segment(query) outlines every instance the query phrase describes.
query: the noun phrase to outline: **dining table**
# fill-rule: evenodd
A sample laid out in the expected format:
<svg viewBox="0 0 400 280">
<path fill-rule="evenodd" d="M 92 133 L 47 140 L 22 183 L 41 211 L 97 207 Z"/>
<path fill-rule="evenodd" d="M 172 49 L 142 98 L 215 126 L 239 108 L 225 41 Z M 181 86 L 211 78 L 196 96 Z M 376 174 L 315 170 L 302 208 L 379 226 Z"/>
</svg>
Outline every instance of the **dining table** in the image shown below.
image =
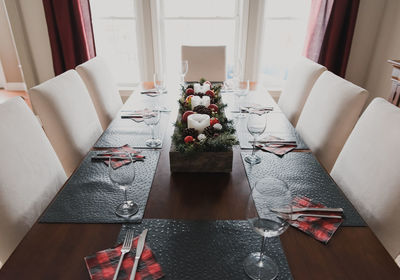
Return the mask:
<svg viewBox="0 0 400 280">
<path fill-rule="evenodd" d="M 161 219 L 181 221 L 245 221 L 249 195 L 251 190 L 245 167 L 241 155 L 242 149 L 238 146 L 234 146 L 232 172 L 228 173 L 171 173 L 170 168 L 169 153 L 175 120 L 178 113 L 178 99 L 181 91 L 177 83 L 168 83 L 168 93 L 162 95 L 161 104 L 171 110 L 165 123 L 165 129 L 159 132 L 163 141 L 155 171 L 142 219 Z M 90 279 L 84 260 L 84 257 L 114 245 L 124 223 L 76 222 L 43 222 L 40 217 L 26 235 L 0 270 L 0 279 Z M 400 269 L 370 228 L 366 226 L 340 226 L 328 244 L 318 241 L 295 228 L 290 227 L 279 238 L 293 279 L 400 279 Z M 250 99 L 254 97 L 254 102 L 261 102 L 274 108 L 273 114 L 284 116 L 276 102 L 261 84 L 252 83 L 252 89 L 249 94 Z M 120 111 L 135 108 L 142 108 L 154 100 L 142 93 L 143 87 L 137 87 Z M 121 124 L 121 112 L 109 126 L 116 138 Z M 290 155 L 313 155 L 307 147 L 290 151 Z M 90 153 L 106 149 L 106 146 L 99 146 L 94 143 Z M 233 97 L 233 93 L 226 92 L 227 100 Z M 129 128 L 122 125 L 125 137 Z M 134 122 L 128 120 L 125 124 L 134 126 Z M 329 177 L 328 173 L 321 167 L 319 170 Z M 189 279 L 202 279 L 193 274 Z M 196 266 L 203 267 L 203 258 Z M 61 190 L 67 187 L 73 174 Z M 74 170 L 77 174 L 83 163 Z M 237 266 L 242 269 L 243 264 L 238 261 Z M 214 279 L 212 273 L 207 279 Z M 275 124 L 267 122 L 267 127 Z M 307 173 L 307 169 L 303 169 L 302 173 Z M 248 279 L 244 273 L 242 279 Z M 172 279 L 166 274 L 165 279 Z M 264 161 L 259 164 L 269 164 Z M 168 257 L 174 259 L 174 254 Z"/>
</svg>

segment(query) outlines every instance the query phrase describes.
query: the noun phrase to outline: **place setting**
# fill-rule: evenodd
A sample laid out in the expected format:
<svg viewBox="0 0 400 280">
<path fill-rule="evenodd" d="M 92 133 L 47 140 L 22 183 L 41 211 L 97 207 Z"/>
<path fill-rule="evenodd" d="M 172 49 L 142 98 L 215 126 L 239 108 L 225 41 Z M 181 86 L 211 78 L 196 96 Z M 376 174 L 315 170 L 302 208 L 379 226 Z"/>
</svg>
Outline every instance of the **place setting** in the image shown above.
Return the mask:
<svg viewBox="0 0 400 280">
<path fill-rule="evenodd" d="M 90 151 L 76 171 L 63 189 L 40 218 L 40 222 L 45 223 L 124 223 L 128 222 L 137 223 L 142 219 L 160 154 L 158 151 L 144 150 L 138 150 L 127 145 L 121 147 L 98 151 Z"/>
</svg>

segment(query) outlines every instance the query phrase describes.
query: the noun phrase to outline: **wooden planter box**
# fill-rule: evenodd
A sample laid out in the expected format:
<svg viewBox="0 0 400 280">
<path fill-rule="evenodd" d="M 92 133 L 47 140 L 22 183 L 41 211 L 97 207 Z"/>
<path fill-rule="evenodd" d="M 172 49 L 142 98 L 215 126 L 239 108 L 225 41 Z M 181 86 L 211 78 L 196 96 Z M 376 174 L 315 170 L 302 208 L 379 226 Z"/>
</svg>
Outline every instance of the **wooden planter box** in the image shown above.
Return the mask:
<svg viewBox="0 0 400 280">
<path fill-rule="evenodd" d="M 221 152 L 205 152 L 193 154 L 188 156 L 177 151 L 172 143 L 169 154 L 170 160 L 170 166 L 171 172 L 187 172 L 210 173 L 229 173 L 232 171 L 233 151 Z"/>
</svg>

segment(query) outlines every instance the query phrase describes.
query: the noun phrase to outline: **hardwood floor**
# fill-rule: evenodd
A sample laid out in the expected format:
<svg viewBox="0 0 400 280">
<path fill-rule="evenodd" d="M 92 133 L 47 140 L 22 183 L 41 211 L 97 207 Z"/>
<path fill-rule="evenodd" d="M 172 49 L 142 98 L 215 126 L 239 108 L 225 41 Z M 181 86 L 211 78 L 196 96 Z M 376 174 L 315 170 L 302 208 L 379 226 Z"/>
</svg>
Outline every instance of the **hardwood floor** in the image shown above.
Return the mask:
<svg viewBox="0 0 400 280">
<path fill-rule="evenodd" d="M 21 96 L 26 102 L 30 108 L 32 108 L 28 93 L 24 91 L 10 91 L 2 89 L 0 89 L 0 103 L 3 102 L 8 99 L 17 96 Z"/>
</svg>

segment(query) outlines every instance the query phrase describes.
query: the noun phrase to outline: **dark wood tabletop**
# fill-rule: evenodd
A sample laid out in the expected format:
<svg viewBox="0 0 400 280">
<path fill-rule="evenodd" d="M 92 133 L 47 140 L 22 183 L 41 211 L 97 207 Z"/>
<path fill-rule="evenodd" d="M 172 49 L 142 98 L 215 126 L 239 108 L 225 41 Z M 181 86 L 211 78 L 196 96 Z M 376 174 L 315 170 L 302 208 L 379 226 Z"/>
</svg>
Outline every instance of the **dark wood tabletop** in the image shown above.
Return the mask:
<svg viewBox="0 0 400 280">
<path fill-rule="evenodd" d="M 169 168 L 169 157 L 170 137 L 174 128 L 170 126 L 167 130 L 160 158 L 145 212 L 145 218 L 185 219 L 196 220 L 245 219 L 245 210 L 250 190 L 238 147 L 234 150 L 233 169 L 231 174 L 171 174 Z M 294 279 L 400 279 L 400 269 L 373 233 L 368 227 L 340 227 L 328 245 L 324 245 L 296 229 L 290 228 L 280 237 Z M 0 271 L 0 279 L 90 279 L 83 258 L 98 251 L 114 245 L 122 224 L 56 224 L 36 223 L 22 241 Z"/>
</svg>

